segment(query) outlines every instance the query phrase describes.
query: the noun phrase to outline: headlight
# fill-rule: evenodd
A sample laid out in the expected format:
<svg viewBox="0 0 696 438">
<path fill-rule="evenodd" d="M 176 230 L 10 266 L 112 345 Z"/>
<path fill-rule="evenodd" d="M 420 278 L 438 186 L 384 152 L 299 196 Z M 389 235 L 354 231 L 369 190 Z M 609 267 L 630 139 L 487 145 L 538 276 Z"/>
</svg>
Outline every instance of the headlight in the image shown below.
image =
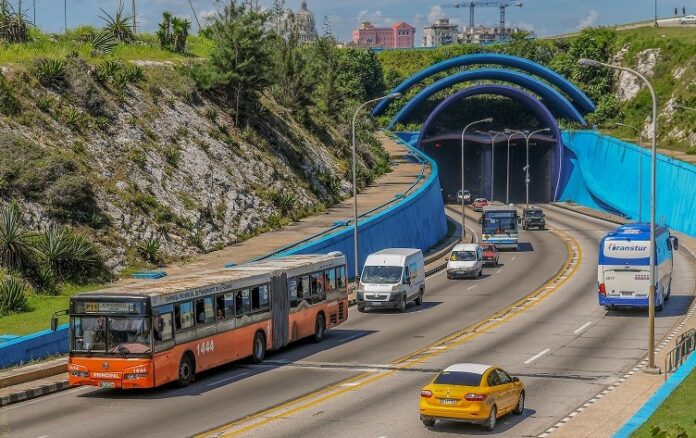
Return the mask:
<svg viewBox="0 0 696 438">
<path fill-rule="evenodd" d="M 396 284 L 392 286 L 391 291 L 392 292 L 399 292 L 401 288 L 401 286 L 400 284 Z"/>
<path fill-rule="evenodd" d="M 130 374 L 125 374 L 124 377 L 126 380 L 130 380 L 144 378 L 148 376 L 148 374 L 146 373 L 132 373 Z"/>
<path fill-rule="evenodd" d="M 71 371 L 71 375 L 75 377 L 80 377 L 85 378 L 89 377 L 89 372 L 84 371 L 80 371 L 74 370 L 75 371 Z"/>
</svg>

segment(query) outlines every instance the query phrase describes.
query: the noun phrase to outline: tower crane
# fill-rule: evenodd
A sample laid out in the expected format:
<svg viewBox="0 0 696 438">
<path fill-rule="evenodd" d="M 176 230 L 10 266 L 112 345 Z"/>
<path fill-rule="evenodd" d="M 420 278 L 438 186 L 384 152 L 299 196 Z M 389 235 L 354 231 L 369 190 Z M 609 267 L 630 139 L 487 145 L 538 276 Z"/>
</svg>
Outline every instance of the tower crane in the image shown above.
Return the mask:
<svg viewBox="0 0 696 438">
<path fill-rule="evenodd" d="M 473 0 L 450 4 L 441 5 L 444 8 L 464 8 L 469 7 L 469 27 L 474 28 L 474 17 L 475 7 L 499 7 L 500 11 L 500 38 L 503 39 L 505 32 L 505 18 L 506 8 L 512 6 L 523 7 L 523 1 L 501 0 Z"/>
</svg>

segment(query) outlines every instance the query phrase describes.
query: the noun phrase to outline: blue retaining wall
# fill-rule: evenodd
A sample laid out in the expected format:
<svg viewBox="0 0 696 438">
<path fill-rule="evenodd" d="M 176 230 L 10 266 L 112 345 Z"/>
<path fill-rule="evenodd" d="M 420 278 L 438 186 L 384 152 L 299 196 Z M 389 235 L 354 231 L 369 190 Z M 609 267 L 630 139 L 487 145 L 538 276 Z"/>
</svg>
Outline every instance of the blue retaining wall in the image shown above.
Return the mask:
<svg viewBox="0 0 696 438">
<path fill-rule="evenodd" d="M 16 338 L 0 345 L 0 368 L 6 367 L 39 359 L 52 355 L 68 353 L 68 324 L 60 325 L 56 333 L 49 330 L 42 331 L 29 335 Z"/>
<path fill-rule="evenodd" d="M 649 221 L 650 191 L 650 150 L 592 131 L 563 131 L 562 136 L 566 151 L 563 167 L 562 184 L 559 201 L 571 201 L 593 208 L 621 215 L 634 220 L 638 220 L 638 168 L 642 162 L 642 221 Z M 696 237 L 696 166 L 658 154 L 656 183 L 657 189 L 657 199 L 656 210 L 657 221 L 674 229 Z"/>
<path fill-rule="evenodd" d="M 389 247 L 407 247 L 420 248 L 424 252 L 442 240 L 447 232 L 447 228 L 437 166 L 435 162 L 418 150 L 407 144 L 402 142 L 414 157 L 429 162 L 432 171 L 427 180 L 417 189 L 389 208 L 359 222 L 359 262 L 361 266 L 370 253 Z M 43 331 L 0 344 L 0 367 L 6 367 L 55 354 L 66 353 L 68 349 L 68 328 L 67 324 L 60 327 L 57 332 Z M 291 249 L 275 256 L 294 254 L 325 253 L 339 250 L 347 256 L 350 276 L 354 276 L 353 263 L 353 227 L 347 227 L 320 239 Z"/>
</svg>

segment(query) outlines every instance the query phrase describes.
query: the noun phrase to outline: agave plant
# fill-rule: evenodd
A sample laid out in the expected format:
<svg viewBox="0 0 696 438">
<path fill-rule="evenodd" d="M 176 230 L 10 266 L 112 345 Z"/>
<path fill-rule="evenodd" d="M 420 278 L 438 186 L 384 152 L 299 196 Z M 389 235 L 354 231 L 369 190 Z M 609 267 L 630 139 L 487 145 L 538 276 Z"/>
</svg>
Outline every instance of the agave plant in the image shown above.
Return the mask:
<svg viewBox="0 0 696 438">
<path fill-rule="evenodd" d="M 161 255 L 160 244 L 158 240 L 154 237 L 150 237 L 137 245 L 136 249 L 141 258 L 150 263 L 157 264 L 161 262 Z"/>
<path fill-rule="evenodd" d="M 34 66 L 33 71 L 36 77 L 38 78 L 40 83 L 45 86 L 52 86 L 59 85 L 65 80 L 65 66 L 63 60 L 42 58 L 37 60 Z"/>
<path fill-rule="evenodd" d="M 284 192 L 275 194 L 274 201 L 277 207 L 281 210 L 284 215 L 288 215 L 294 207 L 297 201 L 296 195 L 290 192 Z"/>
<path fill-rule="evenodd" d="M 0 283 L 0 316 L 13 312 L 20 312 L 25 310 L 27 306 L 26 287 L 26 283 L 19 277 L 15 275 L 8 275 Z"/>
<path fill-rule="evenodd" d="M 77 278 L 82 274 L 98 263 L 99 257 L 96 249 L 92 243 L 87 240 L 84 236 L 75 234 L 67 228 L 52 227 L 47 231 L 39 236 L 35 249 L 44 265 L 49 267 L 59 279 Z"/>
<path fill-rule="evenodd" d="M 54 295 L 58 292 L 58 283 L 54 272 L 50 267 L 42 265 L 37 268 L 33 273 L 32 280 L 37 291 L 43 293 L 43 294 Z"/>
<path fill-rule="evenodd" d="M 21 212 L 17 204 L 13 202 L 0 208 L 0 265 L 10 270 L 21 270 L 26 263 L 30 258 L 32 249 L 31 242 L 31 234 L 22 227 Z"/>
<path fill-rule="evenodd" d="M 103 84 L 114 78 L 121 69 L 123 65 L 117 61 L 105 61 L 98 65 L 95 70 L 95 76 L 98 81 Z"/>
<path fill-rule="evenodd" d="M 104 30 L 112 35 L 119 41 L 126 43 L 132 42 L 134 38 L 133 30 L 130 24 L 132 17 L 124 13 L 124 7 L 122 1 L 114 15 L 108 14 L 104 9 L 100 9 L 104 15 L 99 17 L 106 23 Z"/>
<path fill-rule="evenodd" d="M 91 41 L 92 47 L 92 55 L 108 54 L 112 53 L 117 43 L 114 33 L 108 31 L 104 31 L 97 34 L 93 37 Z"/>
<path fill-rule="evenodd" d="M 135 84 L 144 80 L 145 76 L 142 68 L 136 65 L 127 65 L 122 71 L 121 73 L 127 82 Z"/>
</svg>

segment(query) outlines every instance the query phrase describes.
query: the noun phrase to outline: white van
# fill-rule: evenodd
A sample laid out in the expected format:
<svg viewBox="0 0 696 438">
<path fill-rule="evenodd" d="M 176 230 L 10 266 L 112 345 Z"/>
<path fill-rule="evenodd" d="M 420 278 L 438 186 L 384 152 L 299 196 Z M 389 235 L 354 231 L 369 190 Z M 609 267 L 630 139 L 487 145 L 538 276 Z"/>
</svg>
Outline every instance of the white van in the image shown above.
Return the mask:
<svg viewBox="0 0 696 438">
<path fill-rule="evenodd" d="M 483 252 L 480 244 L 456 244 L 447 259 L 447 265 L 446 270 L 448 279 L 464 276 L 469 276 L 473 278 L 477 278 L 482 274 L 483 266 Z"/>
<path fill-rule="evenodd" d="M 420 249 L 400 248 L 388 248 L 367 256 L 360 280 L 357 296 L 357 306 L 359 311 L 363 312 L 369 308 L 395 308 L 404 312 L 408 303 L 415 300 L 416 305 L 421 305 L 425 289 L 425 270 L 423 254 Z"/>
</svg>

